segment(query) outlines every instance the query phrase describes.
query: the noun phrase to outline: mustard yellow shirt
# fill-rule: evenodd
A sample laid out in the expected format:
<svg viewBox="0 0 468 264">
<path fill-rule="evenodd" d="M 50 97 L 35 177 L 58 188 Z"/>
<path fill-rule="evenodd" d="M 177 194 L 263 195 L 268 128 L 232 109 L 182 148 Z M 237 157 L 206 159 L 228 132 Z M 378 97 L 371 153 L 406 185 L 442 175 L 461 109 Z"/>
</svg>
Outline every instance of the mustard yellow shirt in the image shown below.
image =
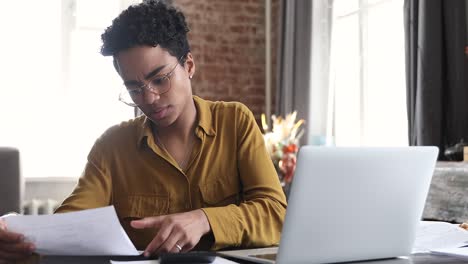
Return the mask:
<svg viewBox="0 0 468 264">
<path fill-rule="evenodd" d="M 113 205 L 125 230 L 138 249 L 144 249 L 156 234 L 154 230 L 135 230 L 129 224 L 131 220 L 151 216 L 163 215 L 193 210 L 202 208 L 208 219 L 212 230 L 211 234 L 203 237 L 196 249 L 216 249 L 230 247 L 264 247 L 278 244 L 286 208 L 286 200 L 273 165 L 265 147 L 262 135 L 251 112 L 242 103 L 228 102 L 210 102 L 194 96 L 198 124 L 195 131 L 197 137 L 185 172 L 181 169 L 173 158 L 156 144 L 151 129 L 150 120 L 143 116 L 122 123 L 107 130 L 95 143 L 88 156 L 88 161 L 75 189 L 56 211 L 60 213 Z"/>
</svg>

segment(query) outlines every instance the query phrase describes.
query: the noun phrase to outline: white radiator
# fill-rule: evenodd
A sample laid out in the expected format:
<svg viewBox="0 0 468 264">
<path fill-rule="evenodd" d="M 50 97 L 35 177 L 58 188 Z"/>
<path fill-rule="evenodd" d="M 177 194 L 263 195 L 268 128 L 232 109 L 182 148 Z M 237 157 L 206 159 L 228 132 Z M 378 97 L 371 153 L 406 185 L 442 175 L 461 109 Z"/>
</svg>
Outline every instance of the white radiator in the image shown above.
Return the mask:
<svg viewBox="0 0 468 264">
<path fill-rule="evenodd" d="M 59 202 L 55 200 L 51 199 L 31 199 L 33 200 L 25 201 L 22 208 L 22 214 L 27 215 L 34 215 L 49 214 L 53 214 L 54 210 L 59 206 Z"/>
</svg>

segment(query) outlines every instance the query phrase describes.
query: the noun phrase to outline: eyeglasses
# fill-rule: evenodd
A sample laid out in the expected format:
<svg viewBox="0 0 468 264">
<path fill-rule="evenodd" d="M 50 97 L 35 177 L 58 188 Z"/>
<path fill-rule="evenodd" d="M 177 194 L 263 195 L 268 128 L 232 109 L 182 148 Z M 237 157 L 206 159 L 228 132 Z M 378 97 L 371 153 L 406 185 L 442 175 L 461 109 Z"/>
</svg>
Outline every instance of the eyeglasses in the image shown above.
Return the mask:
<svg viewBox="0 0 468 264">
<path fill-rule="evenodd" d="M 171 88 L 171 78 L 175 70 L 179 64 L 182 58 L 177 61 L 177 62 L 170 72 L 163 75 L 157 75 L 149 79 L 146 84 L 141 85 L 137 84 L 127 84 L 122 87 L 122 90 L 119 95 L 119 101 L 120 101 L 130 106 L 135 107 L 144 103 L 144 96 L 145 90 L 149 91 L 157 95 L 161 95 L 167 93 Z"/>
</svg>

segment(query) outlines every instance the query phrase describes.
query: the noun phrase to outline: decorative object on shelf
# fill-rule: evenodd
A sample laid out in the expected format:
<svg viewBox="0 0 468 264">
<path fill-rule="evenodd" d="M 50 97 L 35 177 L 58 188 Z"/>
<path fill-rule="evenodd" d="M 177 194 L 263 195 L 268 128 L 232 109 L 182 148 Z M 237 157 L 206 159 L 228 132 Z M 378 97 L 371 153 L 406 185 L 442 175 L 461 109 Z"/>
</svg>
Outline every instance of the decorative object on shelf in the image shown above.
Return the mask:
<svg viewBox="0 0 468 264">
<path fill-rule="evenodd" d="M 288 194 L 290 184 L 292 180 L 296 166 L 296 159 L 299 146 L 299 141 L 304 133 L 304 129 L 300 127 L 306 121 L 302 119 L 296 122 L 297 112 L 295 111 L 289 114 L 284 118 L 280 116 L 272 115 L 271 119 L 272 121 L 272 129 L 270 131 L 266 122 L 266 118 L 264 114 L 262 114 L 261 118 L 264 135 L 265 144 L 278 174 L 281 183 L 286 194 Z"/>
</svg>

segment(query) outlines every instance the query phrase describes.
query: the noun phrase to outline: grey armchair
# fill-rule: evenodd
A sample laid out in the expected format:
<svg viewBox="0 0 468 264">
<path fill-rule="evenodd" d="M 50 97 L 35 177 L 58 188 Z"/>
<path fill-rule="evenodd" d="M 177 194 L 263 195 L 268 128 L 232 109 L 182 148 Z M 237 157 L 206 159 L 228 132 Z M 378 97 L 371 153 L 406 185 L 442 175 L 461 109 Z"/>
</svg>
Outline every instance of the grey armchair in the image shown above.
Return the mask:
<svg viewBox="0 0 468 264">
<path fill-rule="evenodd" d="M 19 151 L 14 148 L 4 147 L 0 147 L 0 215 L 13 211 L 16 212 L 21 212 L 21 202 L 22 190 L 23 186 L 20 171 L 20 166 Z"/>
</svg>

